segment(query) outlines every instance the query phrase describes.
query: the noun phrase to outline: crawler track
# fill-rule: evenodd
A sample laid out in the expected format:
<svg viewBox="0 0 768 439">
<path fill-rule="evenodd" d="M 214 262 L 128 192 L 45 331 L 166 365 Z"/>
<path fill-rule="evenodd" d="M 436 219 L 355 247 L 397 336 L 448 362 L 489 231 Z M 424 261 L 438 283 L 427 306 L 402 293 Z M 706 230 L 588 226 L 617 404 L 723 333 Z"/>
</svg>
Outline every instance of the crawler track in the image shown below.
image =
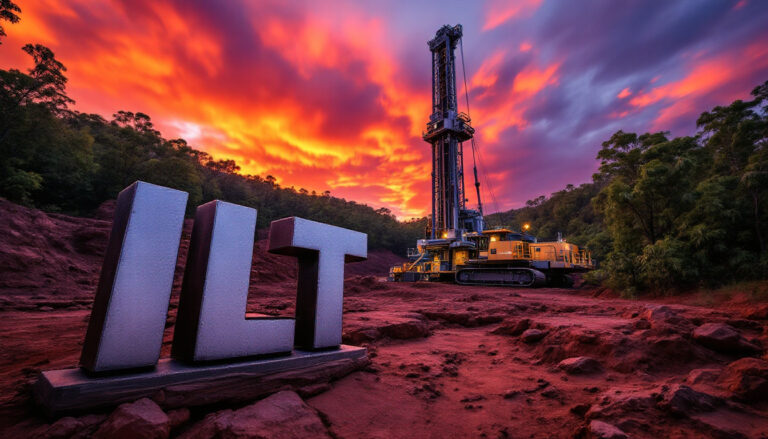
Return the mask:
<svg viewBox="0 0 768 439">
<path fill-rule="evenodd" d="M 463 285 L 505 286 L 526 287 L 532 287 L 545 286 L 547 278 L 545 274 L 537 270 L 529 268 L 521 268 L 517 267 L 513 268 L 505 267 L 507 268 L 498 267 L 500 268 L 466 268 L 460 269 L 456 272 L 455 279 L 456 283 Z"/>
</svg>

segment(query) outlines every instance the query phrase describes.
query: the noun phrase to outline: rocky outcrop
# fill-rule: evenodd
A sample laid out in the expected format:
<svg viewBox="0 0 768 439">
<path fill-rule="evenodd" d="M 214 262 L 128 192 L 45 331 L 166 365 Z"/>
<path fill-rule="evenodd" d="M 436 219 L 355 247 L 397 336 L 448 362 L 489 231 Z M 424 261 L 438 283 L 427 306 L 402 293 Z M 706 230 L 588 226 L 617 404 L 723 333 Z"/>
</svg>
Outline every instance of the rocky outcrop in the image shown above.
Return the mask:
<svg viewBox="0 0 768 439">
<path fill-rule="evenodd" d="M 180 438 L 185 439 L 206 439 L 216 437 L 234 439 L 276 439 L 331 438 L 326 427 L 316 412 L 303 401 L 296 393 L 289 391 L 282 391 L 249 406 L 236 410 L 224 410 L 207 415 L 203 420 L 191 426 Z"/>
</svg>

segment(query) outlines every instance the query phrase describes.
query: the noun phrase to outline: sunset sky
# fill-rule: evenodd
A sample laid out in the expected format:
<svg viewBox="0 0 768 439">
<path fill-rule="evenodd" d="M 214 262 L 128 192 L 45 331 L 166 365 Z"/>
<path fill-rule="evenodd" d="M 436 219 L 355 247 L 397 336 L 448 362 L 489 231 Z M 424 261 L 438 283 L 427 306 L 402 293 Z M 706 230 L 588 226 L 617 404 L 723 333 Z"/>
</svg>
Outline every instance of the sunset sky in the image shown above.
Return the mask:
<svg viewBox="0 0 768 439">
<path fill-rule="evenodd" d="M 147 112 L 166 138 L 180 137 L 217 157 L 235 159 L 246 173 L 275 176 L 281 185 L 308 189 L 391 209 L 400 219 L 424 215 L 429 207 L 429 145 L 419 138 L 430 111 L 430 56 L 426 43 L 442 24 L 462 23 L 472 119 L 483 161 L 482 171 L 496 196 L 493 204 L 483 180 L 486 211 L 505 210 L 573 184 L 590 182 L 600 144 L 619 128 L 630 131 L 667 130 L 674 135 L 693 134 L 697 115 L 713 106 L 748 97 L 752 88 L 768 79 L 768 2 L 755 0 L 725 1 L 561 1 L 539 0 L 469 2 L 445 1 L 170 1 L 15 0 L 23 10 L 19 24 L 3 24 L 8 34 L 0 48 L 0 68 L 26 68 L 31 64 L 20 48 L 26 43 L 46 44 L 68 68 L 69 92 L 78 111 L 98 113 L 108 118 L 118 110 Z"/>
</svg>

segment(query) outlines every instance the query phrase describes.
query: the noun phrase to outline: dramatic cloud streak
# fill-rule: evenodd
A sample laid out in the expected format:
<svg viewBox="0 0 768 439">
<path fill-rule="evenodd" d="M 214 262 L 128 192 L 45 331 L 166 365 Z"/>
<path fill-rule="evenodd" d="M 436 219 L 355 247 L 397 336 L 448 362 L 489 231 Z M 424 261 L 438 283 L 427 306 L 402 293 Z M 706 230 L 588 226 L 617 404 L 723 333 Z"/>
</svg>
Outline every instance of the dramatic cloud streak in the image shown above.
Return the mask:
<svg viewBox="0 0 768 439">
<path fill-rule="evenodd" d="M 5 26 L 9 35 L 0 48 L 0 68 L 23 67 L 29 63 L 19 48 L 28 41 L 49 45 L 69 69 L 70 91 L 78 110 L 108 116 L 120 109 L 148 112 L 166 137 L 184 137 L 193 145 L 216 156 L 240 161 L 244 172 L 275 176 L 282 185 L 324 191 L 378 207 L 386 206 L 402 217 L 423 215 L 429 207 L 429 146 L 419 138 L 429 113 L 430 61 L 426 42 L 441 24 L 462 22 L 471 111 L 483 160 L 485 204 L 492 210 L 518 206 L 533 197 L 588 180 L 596 166 L 594 156 L 601 142 L 616 130 L 671 130 L 674 136 L 693 132 L 696 115 L 712 106 L 747 97 L 750 88 L 768 79 L 768 6 L 761 2 L 690 1 L 648 4 L 644 2 L 495 1 L 469 5 L 463 2 L 367 4 L 348 0 L 336 2 L 234 2 L 117 0 L 96 3 L 87 1 L 18 0 L 23 11 L 21 23 Z"/>
</svg>

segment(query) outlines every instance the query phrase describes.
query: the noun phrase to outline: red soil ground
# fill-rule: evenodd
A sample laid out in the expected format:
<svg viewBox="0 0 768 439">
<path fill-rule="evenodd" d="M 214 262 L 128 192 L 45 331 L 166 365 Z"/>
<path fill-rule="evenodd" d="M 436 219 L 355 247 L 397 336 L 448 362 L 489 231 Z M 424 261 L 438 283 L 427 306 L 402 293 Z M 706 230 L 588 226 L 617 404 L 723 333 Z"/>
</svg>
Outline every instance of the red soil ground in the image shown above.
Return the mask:
<svg viewBox="0 0 768 439">
<path fill-rule="evenodd" d="M 388 266 L 401 260 L 388 252 L 373 252 L 368 262 L 348 265 L 345 289 L 344 342 L 368 346 L 372 365 L 304 397 L 332 438 L 562 437 L 628 437 L 651 438 L 768 437 L 768 361 L 763 347 L 768 347 L 768 308 L 748 302 L 731 303 L 717 308 L 676 304 L 595 297 L 590 289 L 546 289 L 524 290 L 433 284 L 391 284 L 382 280 Z M 63 423 L 42 417 L 30 400 L 29 386 L 40 370 L 76 366 L 110 226 L 108 221 L 47 214 L 0 201 L 0 432 L 2 437 L 56 437 Z M 266 254 L 261 240 L 255 249 L 248 311 L 277 315 L 293 315 L 295 261 Z M 59 437 L 88 436 L 106 419 L 106 414 L 70 421 L 75 427 Z M 207 411 L 193 410 L 190 418 L 175 426 L 172 435 L 195 436 Z M 182 271 L 178 269 L 162 355 L 168 355 Z M 179 264 L 182 268 L 191 224 L 186 225 Z M 688 298 L 686 303 L 697 303 L 700 298 Z M 106 206 L 102 218 L 110 215 Z"/>
</svg>

